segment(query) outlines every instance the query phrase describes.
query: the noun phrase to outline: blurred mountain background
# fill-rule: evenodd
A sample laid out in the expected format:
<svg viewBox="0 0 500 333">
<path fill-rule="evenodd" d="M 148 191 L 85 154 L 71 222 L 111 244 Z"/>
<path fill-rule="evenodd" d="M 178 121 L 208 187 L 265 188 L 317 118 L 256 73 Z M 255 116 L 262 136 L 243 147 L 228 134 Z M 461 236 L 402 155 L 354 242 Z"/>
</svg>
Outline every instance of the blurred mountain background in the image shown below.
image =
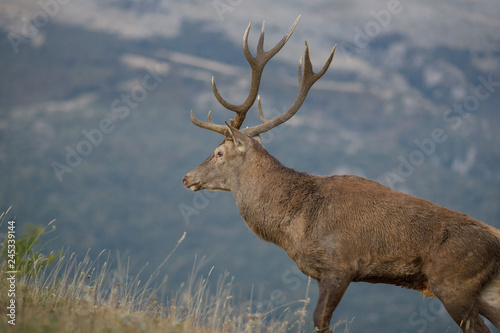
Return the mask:
<svg viewBox="0 0 500 333">
<path fill-rule="evenodd" d="M 254 53 L 262 21 L 266 21 L 266 50 L 278 43 L 300 13 L 302 17 L 289 43 L 265 68 L 260 93 L 265 111 L 271 117 L 291 105 L 297 92 L 296 69 L 307 39 L 315 69 L 321 67 L 335 43 L 338 47 L 330 70 L 313 88 L 299 113 L 288 123 L 263 136 L 265 147 L 286 166 L 316 174 L 357 174 L 461 212 L 500 228 L 500 14 L 500 4 L 495 0 L 467 2 L 390 0 L 386 1 L 246 1 L 242 0 L 186 1 L 139 0 L 116 1 L 44 0 L 9 0 L 0 2 L 0 199 L 2 212 L 11 207 L 21 229 L 29 223 L 44 224 L 56 218 L 56 239 L 46 245 L 47 250 L 68 247 L 80 255 L 89 251 L 96 256 L 105 248 L 130 265 L 129 274 L 147 274 L 160 265 L 185 230 L 188 235 L 164 269 L 173 293 L 197 265 L 197 272 L 205 277 L 214 265 L 213 279 L 227 271 L 234 277 L 237 294 L 243 302 L 251 298 L 265 310 L 275 310 L 277 317 L 286 304 L 304 297 L 308 281 L 284 251 L 255 237 L 246 227 L 230 193 L 192 192 L 182 186 L 182 177 L 206 158 L 223 138 L 219 135 L 193 126 L 188 116 L 191 108 L 200 120 L 212 109 L 214 121 L 220 123 L 234 116 L 217 104 L 210 85 L 212 74 L 224 98 L 241 104 L 249 90 L 250 72 L 241 48 L 241 39 L 249 21 L 253 21 L 249 47 Z M 385 285 L 352 284 L 334 315 L 334 320 L 352 321 L 351 332 L 441 332 L 458 330 L 437 300 L 423 299 L 419 293 Z M 311 313 L 317 297 L 314 282 L 308 309 Z M 246 124 L 259 122 L 254 109 Z"/>
</svg>

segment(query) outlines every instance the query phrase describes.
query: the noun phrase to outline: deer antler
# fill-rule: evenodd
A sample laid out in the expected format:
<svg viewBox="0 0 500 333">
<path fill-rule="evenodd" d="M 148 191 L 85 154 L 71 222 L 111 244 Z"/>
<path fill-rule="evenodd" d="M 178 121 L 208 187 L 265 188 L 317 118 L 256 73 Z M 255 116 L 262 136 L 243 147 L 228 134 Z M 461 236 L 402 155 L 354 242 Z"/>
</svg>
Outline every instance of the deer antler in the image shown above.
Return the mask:
<svg viewBox="0 0 500 333">
<path fill-rule="evenodd" d="M 243 50 L 252 72 L 250 92 L 245 101 L 240 105 L 235 105 L 230 103 L 223 99 L 217 89 L 214 78 L 212 76 L 212 85 L 215 96 L 219 103 L 229 110 L 236 112 L 235 118 L 230 121 L 231 126 L 240 129 L 248 111 L 254 103 L 257 97 L 261 78 L 263 70 L 266 64 L 273 56 L 277 54 L 286 43 L 292 34 L 300 18 L 300 14 L 287 34 L 281 40 L 275 47 L 268 51 L 264 51 L 263 47 L 264 41 L 264 36 L 265 22 L 263 22 L 260 37 L 257 46 L 257 54 L 254 58 L 249 50 L 248 43 L 248 37 L 251 26 L 250 22 L 244 34 L 243 41 Z M 210 116 L 211 112 L 209 111 L 206 123 L 195 118 L 192 109 L 190 117 L 194 125 L 226 135 L 229 134 L 226 125 L 221 125 L 213 123 Z"/>
<path fill-rule="evenodd" d="M 249 24 L 245 32 L 243 40 L 243 48 L 245 56 L 251 68 L 252 74 L 250 91 L 248 96 L 244 103 L 240 105 L 235 105 L 228 102 L 222 98 L 217 89 L 214 80 L 212 80 L 213 91 L 215 96 L 221 105 L 228 109 L 237 113 L 235 119 L 231 120 L 231 125 L 238 129 L 240 128 L 248 111 L 254 103 L 257 96 L 263 70 L 268 61 L 282 49 L 291 36 L 300 18 L 300 15 L 294 23 L 287 34 L 282 39 L 282 40 L 269 51 L 264 51 L 263 47 L 264 41 L 265 22 L 263 21 L 261 33 L 257 46 L 257 54 L 254 58 L 248 48 L 248 37 L 251 26 L 251 21 Z"/>
<path fill-rule="evenodd" d="M 304 57 L 301 57 L 299 64 L 298 75 L 299 87 L 299 91 L 295 100 L 291 107 L 287 111 L 271 120 L 267 120 L 263 114 L 259 95 L 258 102 L 258 107 L 259 117 L 262 123 L 262 124 L 248 128 L 243 129 L 242 131 L 249 136 L 255 136 L 270 130 L 285 122 L 293 116 L 299 109 L 303 103 L 310 89 L 315 82 L 324 75 L 330 65 L 333 58 L 336 47 L 336 44 L 333 48 L 328 59 L 323 67 L 318 73 L 314 73 L 312 67 L 307 42 L 305 42 L 305 52 Z M 302 70 L 303 60 L 305 59 L 304 68 Z"/>
<path fill-rule="evenodd" d="M 252 74 L 250 91 L 248 96 L 244 102 L 240 105 L 235 105 L 228 102 L 222 98 L 217 89 L 214 78 L 212 76 L 212 85 L 215 96 L 219 103 L 229 110 L 236 113 L 235 118 L 230 121 L 231 126 L 238 129 L 240 128 L 245 118 L 248 111 L 252 106 L 257 98 L 263 70 L 266 64 L 273 56 L 277 54 L 286 43 L 292 34 L 301 16 L 299 16 L 294 23 L 287 34 L 283 37 L 281 41 L 269 51 L 263 51 L 265 22 L 263 23 L 260 37 L 257 46 L 257 54 L 254 58 L 249 50 L 248 45 L 248 37 L 251 26 L 251 21 L 245 32 L 243 39 L 243 48 L 245 56 L 251 68 Z M 299 91 L 295 101 L 288 111 L 277 117 L 271 120 L 267 120 L 263 115 L 259 97 L 258 104 L 259 116 L 262 122 L 262 124 L 249 128 L 242 129 L 248 136 L 254 136 L 265 132 L 281 124 L 291 118 L 298 110 L 305 99 L 310 88 L 327 70 L 332 60 L 335 49 L 335 46 L 329 58 L 320 72 L 314 73 L 312 69 L 307 43 L 306 44 L 304 59 L 305 59 L 304 69 L 302 70 L 303 57 L 299 64 Z M 195 118 L 192 109 L 190 115 L 192 123 L 200 127 L 229 136 L 228 126 L 213 123 L 211 119 L 211 110 L 208 114 L 207 121 L 201 121 Z"/>
<path fill-rule="evenodd" d="M 245 101 L 240 105 L 235 105 L 230 103 L 223 99 L 217 89 L 214 78 L 212 76 L 212 85 L 215 96 L 219 103 L 229 110 L 236 112 L 235 118 L 230 121 L 231 125 L 239 130 L 245 118 L 248 111 L 254 103 L 258 93 L 261 78 L 263 70 L 266 64 L 273 56 L 277 54 L 286 43 L 292 34 L 300 18 L 300 15 L 291 27 L 289 31 L 275 47 L 268 51 L 264 51 L 263 47 L 264 41 L 265 22 L 263 22 L 261 33 L 257 46 L 257 54 L 254 58 L 249 50 L 248 43 L 248 37 L 251 26 L 251 21 L 245 32 L 243 39 L 243 48 L 245 56 L 251 68 L 252 73 L 251 82 L 251 86 L 249 94 Z M 226 135 L 228 134 L 227 126 L 215 124 L 211 121 L 211 111 L 208 115 L 207 122 L 197 120 L 194 116 L 193 111 L 191 111 L 191 121 L 197 126 L 217 132 Z"/>
</svg>

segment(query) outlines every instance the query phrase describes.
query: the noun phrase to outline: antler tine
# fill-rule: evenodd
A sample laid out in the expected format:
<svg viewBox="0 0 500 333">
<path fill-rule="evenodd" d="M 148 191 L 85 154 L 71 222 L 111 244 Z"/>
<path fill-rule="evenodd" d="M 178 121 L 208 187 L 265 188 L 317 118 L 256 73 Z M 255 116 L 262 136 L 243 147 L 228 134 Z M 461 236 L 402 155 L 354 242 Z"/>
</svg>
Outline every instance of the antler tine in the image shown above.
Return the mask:
<svg viewBox="0 0 500 333">
<path fill-rule="evenodd" d="M 258 111 L 259 117 L 262 123 L 264 123 L 268 121 L 265 117 L 263 113 L 261 104 L 260 95 L 257 97 L 258 105 Z"/>
<path fill-rule="evenodd" d="M 248 111 L 254 103 L 258 93 L 261 78 L 263 70 L 266 64 L 273 56 L 277 54 L 290 38 L 300 18 L 300 15 L 294 23 L 287 34 L 269 51 L 264 51 L 263 47 L 264 41 L 264 36 L 265 22 L 263 22 L 261 33 L 257 46 L 257 53 L 255 57 L 250 53 L 248 45 L 248 37 L 251 26 L 251 21 L 249 24 L 245 32 L 243 39 L 243 51 L 252 71 L 250 92 L 245 101 L 239 105 L 232 104 L 223 99 L 218 91 L 214 80 L 212 77 L 212 85 L 214 94 L 219 103 L 227 109 L 236 113 L 235 118 L 231 120 L 230 125 L 238 129 L 240 128 L 245 118 Z"/>
<path fill-rule="evenodd" d="M 193 110 L 191 110 L 190 117 L 191 120 L 193 124 L 202 128 L 210 130 L 224 135 L 225 136 L 229 133 L 227 128 L 225 125 L 221 125 L 213 123 L 211 119 L 211 111 L 208 112 L 207 121 L 201 121 L 195 118 Z"/>
<path fill-rule="evenodd" d="M 311 62 L 307 43 L 306 41 L 304 56 L 299 63 L 299 90 L 295 101 L 289 109 L 279 116 L 270 120 L 265 119 L 263 115 L 262 108 L 260 104 L 260 97 L 258 101 L 259 116 L 262 122 L 262 124 L 248 128 L 243 129 L 242 131 L 249 136 L 255 136 L 270 130 L 285 122 L 293 116 L 299 109 L 303 103 L 312 85 L 321 77 L 325 74 L 331 63 L 335 52 L 336 46 L 334 46 L 330 55 L 323 67 L 318 73 L 314 73 Z"/>
</svg>

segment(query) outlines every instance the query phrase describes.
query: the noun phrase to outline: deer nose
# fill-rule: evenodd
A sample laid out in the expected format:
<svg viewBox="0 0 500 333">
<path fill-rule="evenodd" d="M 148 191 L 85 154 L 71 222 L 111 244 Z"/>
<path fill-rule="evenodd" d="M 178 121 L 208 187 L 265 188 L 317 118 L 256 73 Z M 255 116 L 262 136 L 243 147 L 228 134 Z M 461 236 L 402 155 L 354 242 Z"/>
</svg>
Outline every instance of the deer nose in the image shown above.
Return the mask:
<svg viewBox="0 0 500 333">
<path fill-rule="evenodd" d="M 191 177 L 189 173 L 184 177 L 183 182 L 184 186 L 185 186 L 191 190 L 193 191 L 197 191 L 201 189 L 200 183 L 195 181 L 192 176 Z"/>
</svg>

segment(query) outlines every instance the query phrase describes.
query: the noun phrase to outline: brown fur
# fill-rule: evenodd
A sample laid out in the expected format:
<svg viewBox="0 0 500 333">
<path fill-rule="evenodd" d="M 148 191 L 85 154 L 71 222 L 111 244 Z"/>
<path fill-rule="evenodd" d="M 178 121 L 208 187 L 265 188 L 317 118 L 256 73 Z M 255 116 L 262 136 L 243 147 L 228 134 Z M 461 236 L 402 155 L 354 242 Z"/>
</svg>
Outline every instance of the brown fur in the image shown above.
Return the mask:
<svg viewBox="0 0 500 333">
<path fill-rule="evenodd" d="M 329 324 L 334 311 L 350 282 L 386 283 L 417 290 L 428 296 L 436 296 L 441 300 L 449 313 L 464 332 L 490 332 L 479 316 L 484 315 L 500 329 L 500 231 L 466 215 L 448 209 L 419 198 L 393 190 L 376 182 L 355 176 L 313 176 L 285 167 L 265 150 L 257 141 L 232 127 L 231 134 L 216 150 L 214 154 L 184 178 L 184 185 L 193 190 L 207 189 L 231 191 L 235 197 L 241 215 L 250 229 L 260 237 L 283 248 L 296 263 L 301 271 L 317 280 L 320 292 L 314 315 L 314 324 L 321 331 L 329 331 Z"/>
</svg>

